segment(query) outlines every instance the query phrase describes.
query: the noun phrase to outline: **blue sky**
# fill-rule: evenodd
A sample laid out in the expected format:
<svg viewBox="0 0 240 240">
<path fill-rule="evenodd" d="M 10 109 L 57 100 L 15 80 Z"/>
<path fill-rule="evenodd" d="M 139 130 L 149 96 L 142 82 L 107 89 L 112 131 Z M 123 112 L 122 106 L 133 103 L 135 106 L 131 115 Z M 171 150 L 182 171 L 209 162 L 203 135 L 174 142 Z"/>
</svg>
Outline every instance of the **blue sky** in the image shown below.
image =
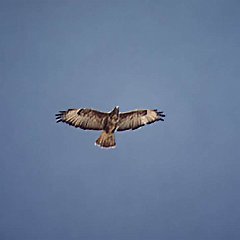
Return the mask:
<svg viewBox="0 0 240 240">
<path fill-rule="evenodd" d="M 155 240 L 159 239 L 172 240 L 179 239 L 190 240 L 239 239 L 240 206 L 239 175 L 240 165 L 239 132 L 240 112 L 239 108 L 240 30 L 239 1 L 230 0 L 186 1 L 168 0 L 92 1 L 0 1 L 0 106 L 1 110 L 0 161 L 0 238 L 10 240 L 100 239 L 111 240 Z M 123 112 L 138 108 L 158 108 L 166 113 L 166 120 L 138 130 L 116 134 L 117 148 L 113 150 L 103 150 L 93 145 L 100 132 L 78 130 L 63 124 L 55 124 L 54 113 L 70 108 L 90 107 L 104 111 L 109 111 L 117 104 Z"/>
</svg>

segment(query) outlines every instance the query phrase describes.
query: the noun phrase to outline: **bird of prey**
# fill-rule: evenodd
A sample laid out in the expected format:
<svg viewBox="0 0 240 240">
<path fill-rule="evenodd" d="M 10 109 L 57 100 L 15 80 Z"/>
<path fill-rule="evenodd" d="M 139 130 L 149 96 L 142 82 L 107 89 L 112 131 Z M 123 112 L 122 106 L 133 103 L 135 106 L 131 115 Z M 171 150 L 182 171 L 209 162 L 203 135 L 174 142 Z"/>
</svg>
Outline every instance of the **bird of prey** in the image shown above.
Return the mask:
<svg viewBox="0 0 240 240">
<path fill-rule="evenodd" d="M 161 111 L 156 110 L 136 110 L 128 112 L 119 112 L 119 107 L 117 106 L 110 112 L 102 112 L 92 109 L 85 108 L 79 109 L 69 109 L 66 111 L 59 111 L 59 113 L 55 115 L 57 122 L 63 122 L 75 127 L 80 128 L 86 130 L 102 130 L 100 137 L 96 140 L 95 144 L 101 147 L 106 148 L 114 148 L 116 145 L 114 132 L 117 131 L 134 130 L 143 126 L 154 122 L 159 120 L 164 121 L 165 114 Z"/>
</svg>

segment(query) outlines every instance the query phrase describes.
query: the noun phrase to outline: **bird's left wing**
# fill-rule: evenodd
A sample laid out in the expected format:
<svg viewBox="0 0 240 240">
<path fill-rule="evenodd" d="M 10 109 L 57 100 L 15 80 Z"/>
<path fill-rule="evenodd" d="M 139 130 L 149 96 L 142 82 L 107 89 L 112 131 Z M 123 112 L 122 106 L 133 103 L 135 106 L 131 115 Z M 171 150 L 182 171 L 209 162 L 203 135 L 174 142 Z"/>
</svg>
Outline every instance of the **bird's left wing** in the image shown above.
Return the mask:
<svg viewBox="0 0 240 240">
<path fill-rule="evenodd" d="M 86 130 L 103 130 L 105 120 L 108 115 L 108 113 L 106 113 L 98 111 L 92 109 L 88 109 L 82 108 L 84 109 L 69 109 L 66 111 L 60 111 L 57 115 L 56 113 L 56 118 L 57 122 L 64 122 L 75 127 L 80 128 Z"/>
<path fill-rule="evenodd" d="M 129 112 L 120 113 L 119 128 L 118 126 L 117 131 L 122 131 L 131 129 L 134 130 L 147 124 L 150 124 L 156 121 L 160 121 L 158 120 L 164 121 L 165 114 L 162 112 L 160 112 L 155 109 L 156 110 L 137 110 Z"/>
</svg>

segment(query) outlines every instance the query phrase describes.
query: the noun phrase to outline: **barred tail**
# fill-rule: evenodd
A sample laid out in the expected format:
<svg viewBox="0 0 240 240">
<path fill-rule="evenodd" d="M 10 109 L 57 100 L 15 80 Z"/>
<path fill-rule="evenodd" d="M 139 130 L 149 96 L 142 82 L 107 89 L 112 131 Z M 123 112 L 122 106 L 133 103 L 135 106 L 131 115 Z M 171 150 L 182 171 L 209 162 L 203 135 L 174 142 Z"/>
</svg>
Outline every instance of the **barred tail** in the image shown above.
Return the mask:
<svg viewBox="0 0 240 240">
<path fill-rule="evenodd" d="M 114 148 L 116 146 L 114 133 L 106 133 L 104 130 L 98 139 L 97 139 L 95 144 L 101 147 L 106 148 Z"/>
</svg>

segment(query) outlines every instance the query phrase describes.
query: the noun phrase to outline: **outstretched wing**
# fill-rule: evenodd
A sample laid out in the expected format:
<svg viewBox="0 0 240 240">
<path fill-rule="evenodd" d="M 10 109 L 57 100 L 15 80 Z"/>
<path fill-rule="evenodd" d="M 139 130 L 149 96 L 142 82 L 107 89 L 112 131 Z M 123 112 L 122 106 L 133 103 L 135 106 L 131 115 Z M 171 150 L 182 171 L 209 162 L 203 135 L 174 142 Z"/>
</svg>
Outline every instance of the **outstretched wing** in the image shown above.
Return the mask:
<svg viewBox="0 0 240 240">
<path fill-rule="evenodd" d="M 89 109 L 69 109 L 66 111 L 61 111 L 57 114 L 55 115 L 56 117 L 57 122 L 64 122 L 75 127 L 80 128 L 86 130 L 103 130 L 105 120 L 108 115 L 108 113 L 100 112 L 95 110 Z"/>
<path fill-rule="evenodd" d="M 165 114 L 163 112 L 159 112 L 156 110 L 137 110 L 129 112 L 121 113 L 120 114 L 119 127 L 118 127 L 117 131 L 122 131 L 131 129 L 134 130 L 147 124 L 150 124 L 156 121 L 160 121 L 158 120 L 164 121 Z"/>
</svg>

